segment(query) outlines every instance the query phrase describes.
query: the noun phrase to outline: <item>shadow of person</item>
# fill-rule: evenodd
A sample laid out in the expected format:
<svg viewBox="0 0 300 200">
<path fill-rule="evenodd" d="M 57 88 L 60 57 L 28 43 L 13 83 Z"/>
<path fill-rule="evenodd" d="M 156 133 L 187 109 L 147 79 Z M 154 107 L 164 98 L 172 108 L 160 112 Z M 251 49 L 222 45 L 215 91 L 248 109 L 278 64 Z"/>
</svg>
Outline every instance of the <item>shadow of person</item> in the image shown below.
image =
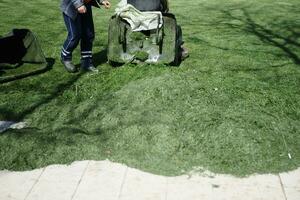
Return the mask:
<svg viewBox="0 0 300 200">
<path fill-rule="evenodd" d="M 17 119 L 18 119 L 18 114 L 13 112 L 12 111 L 2 107 L 3 108 L 0 108 L 1 117 L 7 121 L 13 121 Z"/>
<path fill-rule="evenodd" d="M 101 51 L 93 54 L 93 62 L 95 66 L 96 67 L 105 63 L 108 61 L 107 56 L 107 49 L 104 49 Z"/>
<path fill-rule="evenodd" d="M 51 58 L 46 58 L 46 63 L 39 69 L 33 70 L 35 71 L 26 72 L 21 74 L 4 77 L 1 77 L 0 79 L 0 83 L 5 83 L 21 79 L 26 78 L 32 76 L 38 75 L 46 72 L 52 69 L 53 66 L 55 62 L 55 59 Z M 21 67 L 23 63 L 17 66 L 17 67 Z M 16 67 L 14 67 L 10 69 L 16 69 Z M 4 72 L 5 74 L 5 71 Z"/>
<path fill-rule="evenodd" d="M 0 77 L 6 73 L 4 70 L 0 69 Z"/>
</svg>

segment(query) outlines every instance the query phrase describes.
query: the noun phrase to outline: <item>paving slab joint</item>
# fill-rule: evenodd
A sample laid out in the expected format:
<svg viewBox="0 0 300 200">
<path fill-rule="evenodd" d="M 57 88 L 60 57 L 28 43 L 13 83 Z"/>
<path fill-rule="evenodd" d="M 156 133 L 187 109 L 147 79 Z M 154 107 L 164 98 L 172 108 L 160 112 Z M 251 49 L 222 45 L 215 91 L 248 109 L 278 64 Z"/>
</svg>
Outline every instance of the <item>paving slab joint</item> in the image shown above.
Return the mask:
<svg viewBox="0 0 300 200">
<path fill-rule="evenodd" d="M 79 186 L 81 183 L 85 173 L 86 173 L 87 170 L 89 166 L 90 162 L 89 160 L 84 170 L 83 171 L 79 180 L 74 191 L 74 192 L 71 197 L 71 200 L 73 200 L 79 187 Z"/>
<path fill-rule="evenodd" d="M 42 175 L 46 169 L 46 168 L 45 166 L 42 170 L 42 171 L 38 177 L 35 181 L 34 183 L 26 195 L 24 199 L 25 200 L 27 200 L 30 194 L 33 190 L 35 186 L 36 186 L 40 179 Z"/>
<path fill-rule="evenodd" d="M 280 174 L 278 174 L 279 181 L 281 186 L 282 191 L 284 195 L 285 200 L 287 200 L 287 198 L 286 194 L 282 180 L 280 176 Z"/>
<path fill-rule="evenodd" d="M 126 180 L 128 170 L 128 166 L 126 166 L 126 168 L 123 178 L 120 188 L 118 196 L 118 200 L 121 198 L 122 191 Z"/>
<path fill-rule="evenodd" d="M 169 199 L 168 198 L 168 188 L 169 180 L 166 176 L 166 187 L 165 200 Z"/>
</svg>

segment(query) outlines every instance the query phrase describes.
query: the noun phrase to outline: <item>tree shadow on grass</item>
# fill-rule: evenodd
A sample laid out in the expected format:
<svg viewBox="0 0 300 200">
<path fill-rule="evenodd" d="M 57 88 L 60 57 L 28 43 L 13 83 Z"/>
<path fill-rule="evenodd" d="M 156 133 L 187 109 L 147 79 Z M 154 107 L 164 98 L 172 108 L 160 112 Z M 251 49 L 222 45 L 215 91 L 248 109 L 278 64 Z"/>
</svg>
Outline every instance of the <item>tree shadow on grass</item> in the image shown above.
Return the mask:
<svg viewBox="0 0 300 200">
<path fill-rule="evenodd" d="M 278 20 L 274 19 L 272 25 L 273 29 L 267 27 L 259 24 L 255 22 L 246 9 L 241 9 L 242 13 L 243 13 L 243 17 L 236 17 L 229 11 L 222 11 L 229 20 L 236 20 L 242 22 L 242 26 L 234 24 L 227 23 L 228 26 L 232 28 L 236 28 L 240 29 L 249 34 L 255 35 L 257 37 L 265 44 L 273 46 L 281 50 L 283 55 L 291 59 L 296 65 L 300 65 L 300 54 L 295 50 L 300 48 L 300 43 L 297 41 L 300 37 L 300 24 L 298 24 L 293 21 L 288 21 Z M 282 31 L 286 31 L 288 33 L 282 33 Z"/>
<path fill-rule="evenodd" d="M 72 86 L 82 75 L 84 73 L 82 73 L 74 76 L 67 81 L 56 86 L 50 94 L 46 97 L 41 99 L 40 101 L 33 104 L 29 106 L 21 112 L 20 113 L 16 113 L 10 110 L 6 110 L 5 108 L 0 108 L 0 112 L 5 119 L 8 120 L 21 121 L 28 115 L 34 112 L 36 109 L 45 104 L 47 104 L 56 98 L 66 90 Z"/>
<path fill-rule="evenodd" d="M 73 86 L 85 73 L 86 72 L 82 72 L 77 74 L 76 74 L 66 81 L 62 83 L 57 85 L 46 97 L 40 99 L 40 101 L 34 103 L 22 111 L 18 113 L 15 112 L 4 108 L 0 108 L 0 112 L 2 116 L 5 120 L 22 121 L 28 115 L 32 113 L 41 106 L 49 103 L 53 100 L 55 99 Z M 95 61 L 97 65 L 100 65 L 106 62 L 106 49 L 95 54 L 94 55 L 96 59 L 96 61 Z"/>
<path fill-rule="evenodd" d="M 241 55 L 251 53 L 256 53 L 260 54 L 269 55 L 279 58 L 285 58 L 288 56 L 282 53 L 277 53 L 272 51 L 262 50 L 254 50 L 238 48 L 232 48 L 221 46 L 216 45 L 210 42 L 203 39 L 192 36 L 192 37 L 189 38 L 189 40 L 197 43 L 205 45 L 207 47 L 209 47 L 217 49 L 224 51 L 228 51 L 235 52 L 235 54 Z M 239 69 L 226 69 L 229 71 L 234 71 L 238 72 L 239 71 L 250 72 L 254 72 L 268 69 L 266 68 L 260 68 L 262 67 L 256 68 L 250 68 L 241 64 Z M 298 64 L 292 61 L 288 61 L 283 63 L 277 64 L 268 64 L 268 67 L 277 68 L 283 67 L 287 65 L 294 64 Z M 205 72 L 209 72 L 207 71 L 202 71 Z M 231 65 L 226 65 L 229 66 Z"/>
<path fill-rule="evenodd" d="M 295 21 L 291 20 L 285 20 L 281 18 L 275 19 L 266 18 L 263 23 L 268 25 L 262 25 L 255 21 L 251 16 L 256 14 L 254 13 L 249 13 L 246 8 L 236 8 L 229 10 L 218 10 L 223 14 L 220 18 L 213 22 L 209 22 L 209 26 L 222 27 L 227 29 L 240 31 L 243 33 L 256 36 L 260 41 L 257 45 L 268 45 L 277 48 L 281 52 L 259 49 L 259 48 L 252 50 L 244 48 L 232 48 L 211 43 L 200 38 L 196 36 L 192 36 L 188 37 L 188 40 L 193 43 L 200 44 L 204 44 L 210 47 L 215 48 L 226 51 L 233 51 L 239 53 L 246 52 L 259 53 L 276 56 L 277 57 L 284 57 L 290 59 L 295 65 L 300 65 L 300 50 L 299 52 L 300 44 L 300 24 Z M 237 16 L 233 14 L 236 11 L 243 14 Z M 272 21 L 271 23 L 268 21 Z"/>
</svg>

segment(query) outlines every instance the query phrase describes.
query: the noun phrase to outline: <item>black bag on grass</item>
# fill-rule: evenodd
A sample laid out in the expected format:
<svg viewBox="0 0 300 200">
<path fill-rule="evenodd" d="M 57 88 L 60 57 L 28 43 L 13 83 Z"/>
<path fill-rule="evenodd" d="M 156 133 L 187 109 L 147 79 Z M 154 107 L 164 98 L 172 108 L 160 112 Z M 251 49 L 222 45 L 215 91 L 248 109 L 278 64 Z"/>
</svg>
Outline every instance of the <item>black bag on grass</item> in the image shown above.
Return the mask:
<svg viewBox="0 0 300 200">
<path fill-rule="evenodd" d="M 0 83 L 8 82 L 23 78 L 37 74 L 42 73 L 46 71 L 51 67 L 54 62 L 52 61 L 47 62 L 43 52 L 36 37 L 30 30 L 26 29 L 13 29 L 10 33 L 3 37 L 0 37 Z M 23 66 L 26 62 L 30 65 L 33 64 L 36 66 L 35 69 L 24 73 L 21 69 L 22 73 L 5 76 L 2 74 L 6 74 L 6 70 L 13 70 Z"/>
<path fill-rule="evenodd" d="M 26 29 L 13 29 L 11 33 L 10 33 L 6 36 L 0 38 L 0 66 L 4 64 L 18 64 L 26 62 L 29 63 L 46 63 L 46 60 L 41 48 L 35 36 L 30 30 Z"/>
</svg>

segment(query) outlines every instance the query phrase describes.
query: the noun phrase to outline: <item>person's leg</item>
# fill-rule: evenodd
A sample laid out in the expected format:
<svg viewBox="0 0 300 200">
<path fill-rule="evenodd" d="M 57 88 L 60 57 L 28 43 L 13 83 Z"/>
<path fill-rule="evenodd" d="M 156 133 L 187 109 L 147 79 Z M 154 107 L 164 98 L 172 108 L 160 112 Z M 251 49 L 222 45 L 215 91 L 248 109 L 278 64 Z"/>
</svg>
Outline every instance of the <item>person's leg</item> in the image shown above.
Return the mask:
<svg viewBox="0 0 300 200">
<path fill-rule="evenodd" d="M 63 16 L 66 28 L 67 28 L 68 34 L 67 38 L 64 43 L 61 52 L 61 61 L 68 72 L 76 72 L 77 70 L 75 66 L 73 65 L 72 60 L 72 53 L 73 51 L 77 46 L 79 42 L 81 33 L 80 20 L 81 22 L 80 16 L 76 16 L 78 17 L 74 20 L 68 16 L 63 13 Z"/>
<path fill-rule="evenodd" d="M 81 22 L 80 16 L 79 14 L 75 20 L 74 20 L 68 16 L 63 13 L 63 16 L 66 28 L 67 28 L 68 34 L 67 38 L 64 43 L 62 48 L 61 55 L 62 60 L 72 60 L 72 53 L 73 51 L 77 46 L 79 42 L 81 34 L 80 22 Z"/>
<path fill-rule="evenodd" d="M 90 5 L 87 5 L 87 12 L 84 14 L 82 16 L 81 26 L 82 26 L 81 44 L 81 58 L 82 68 L 93 71 L 94 65 L 93 67 L 92 58 L 92 53 L 93 41 L 95 36 L 94 29 L 94 25 L 92 15 L 92 9 Z"/>
</svg>

